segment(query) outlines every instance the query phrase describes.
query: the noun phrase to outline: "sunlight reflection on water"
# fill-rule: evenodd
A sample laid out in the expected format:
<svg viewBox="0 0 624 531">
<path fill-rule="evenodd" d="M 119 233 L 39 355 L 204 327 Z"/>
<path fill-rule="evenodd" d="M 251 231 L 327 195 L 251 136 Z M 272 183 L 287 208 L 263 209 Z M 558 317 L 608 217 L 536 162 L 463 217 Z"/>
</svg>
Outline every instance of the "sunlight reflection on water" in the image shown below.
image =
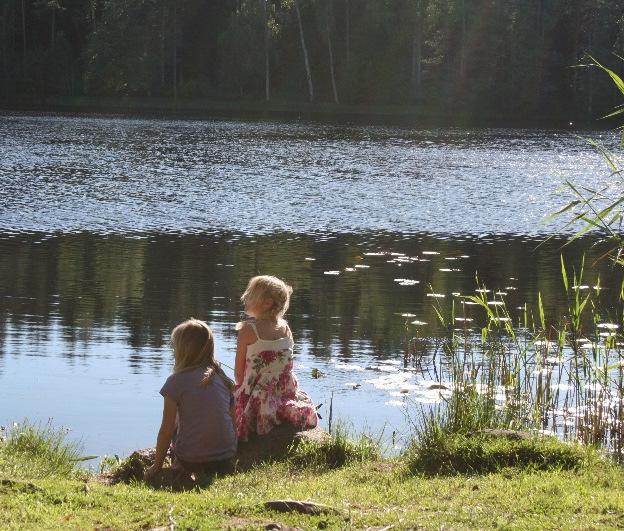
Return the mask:
<svg viewBox="0 0 624 531">
<path fill-rule="evenodd" d="M 557 188 L 567 178 L 579 184 L 605 182 L 609 176 L 598 155 L 588 143 L 568 132 L 537 130 L 474 129 L 445 129 L 419 130 L 397 127 L 329 125 L 303 122 L 187 121 L 57 116 L 5 115 L 0 116 L 0 176 L 4 189 L 0 196 L 0 228 L 45 231 L 52 230 L 202 232 L 239 231 L 246 234 L 288 230 L 299 233 L 372 231 L 437 232 L 452 234 L 533 234 L 557 231 L 556 225 L 541 225 L 540 220 L 562 204 L 563 199 Z M 607 146 L 617 142 L 616 134 L 601 133 Z"/>
</svg>

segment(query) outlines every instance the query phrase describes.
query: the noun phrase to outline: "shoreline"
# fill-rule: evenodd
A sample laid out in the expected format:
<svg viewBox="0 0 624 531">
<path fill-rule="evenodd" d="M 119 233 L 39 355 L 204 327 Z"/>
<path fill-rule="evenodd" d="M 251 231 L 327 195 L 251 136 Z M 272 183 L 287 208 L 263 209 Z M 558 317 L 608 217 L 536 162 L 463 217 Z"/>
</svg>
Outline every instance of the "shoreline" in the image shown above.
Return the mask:
<svg viewBox="0 0 624 531">
<path fill-rule="evenodd" d="M 366 438 L 352 442 L 338 437 L 322 442 L 302 445 L 283 460 L 269 460 L 242 472 L 219 477 L 204 475 L 181 479 L 170 469 L 163 470 L 175 481 L 149 485 L 140 480 L 145 463 L 140 456 L 125 461 L 129 475 L 124 481 L 113 482 L 102 464 L 99 473 L 58 467 L 60 446 L 53 447 L 29 439 L 20 444 L 19 437 L 0 442 L 0 527 L 7 529 L 72 527 L 82 529 L 311 529 L 439 529 L 443 527 L 492 529 L 507 528 L 619 528 L 624 522 L 624 467 L 602 459 L 597 452 L 544 438 L 508 437 L 489 439 L 459 437 L 444 450 L 419 446 L 414 453 L 386 459 L 375 452 Z M 459 465 L 463 455 L 469 468 L 427 470 L 442 455 Z"/>
<path fill-rule="evenodd" d="M 597 119 L 589 120 L 582 119 L 577 121 L 559 116 L 547 116 L 522 118 L 500 114 L 486 115 L 480 112 L 469 112 L 457 113 L 448 108 L 430 108 L 424 110 L 422 106 L 384 105 L 355 105 L 324 103 L 292 102 L 277 102 L 195 99 L 145 98 L 102 98 L 82 96 L 73 98 L 61 97 L 47 97 L 35 100 L 0 102 L 0 113 L 20 112 L 101 115 L 174 119 L 228 119 L 303 121 L 357 125 L 392 125 L 422 128 L 428 127 L 548 129 L 564 130 L 579 129 L 609 130 L 608 124 Z"/>
</svg>

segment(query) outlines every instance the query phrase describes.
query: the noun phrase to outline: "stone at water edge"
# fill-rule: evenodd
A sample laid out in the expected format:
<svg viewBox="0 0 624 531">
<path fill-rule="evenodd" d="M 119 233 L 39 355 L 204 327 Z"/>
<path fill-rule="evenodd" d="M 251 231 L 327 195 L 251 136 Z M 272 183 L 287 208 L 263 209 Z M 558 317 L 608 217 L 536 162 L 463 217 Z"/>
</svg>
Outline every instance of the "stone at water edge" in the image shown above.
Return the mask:
<svg viewBox="0 0 624 531">
<path fill-rule="evenodd" d="M 239 443 L 237 453 L 234 457 L 237 471 L 244 471 L 250 469 L 253 465 L 263 461 L 281 459 L 286 457 L 290 448 L 302 441 L 318 444 L 326 442 L 331 438 L 330 434 L 318 427 L 308 430 L 300 431 L 290 425 L 282 424 L 274 428 L 266 436 L 252 436 L 249 441 Z M 153 464 L 155 456 L 155 448 L 146 448 L 133 452 L 120 467 L 111 474 L 105 474 L 102 478 L 112 483 L 127 482 L 134 480 L 141 480 L 146 469 Z M 167 467 L 162 470 L 169 470 Z"/>
<path fill-rule="evenodd" d="M 268 434 L 262 436 L 252 435 L 248 442 L 239 442 L 238 449 L 235 459 L 238 470 L 244 471 L 249 469 L 259 462 L 270 460 L 277 460 L 284 459 L 288 454 L 290 448 L 303 441 L 317 444 L 321 444 L 329 440 L 330 434 L 318 427 L 308 430 L 299 431 L 295 428 L 287 424 L 283 424 L 273 428 Z"/>
</svg>

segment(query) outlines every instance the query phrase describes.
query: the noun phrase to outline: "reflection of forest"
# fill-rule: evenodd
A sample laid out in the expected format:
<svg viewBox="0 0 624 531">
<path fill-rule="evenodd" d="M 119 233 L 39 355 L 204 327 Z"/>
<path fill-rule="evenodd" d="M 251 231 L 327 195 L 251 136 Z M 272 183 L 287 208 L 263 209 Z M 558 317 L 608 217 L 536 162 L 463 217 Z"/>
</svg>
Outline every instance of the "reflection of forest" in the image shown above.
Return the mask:
<svg viewBox="0 0 624 531">
<path fill-rule="evenodd" d="M 537 242 L 515 238 L 462 241 L 421 236 L 410 237 L 392 234 L 356 234 L 317 238 L 286 233 L 252 237 L 153 234 L 143 236 L 97 235 L 87 233 L 52 236 L 28 234 L 6 236 L 0 239 L 0 364 L 6 348 L 6 330 L 28 339 L 35 349 L 59 329 L 70 354 L 78 346 L 115 328 L 114 341 L 124 338 L 124 343 L 135 349 L 162 347 L 173 324 L 192 315 L 214 323 L 234 324 L 241 316 L 239 298 L 248 279 L 255 274 L 275 274 L 292 284 L 295 291 L 288 317 L 298 342 L 307 346 L 312 355 L 329 355 L 330 350 L 346 357 L 356 352 L 372 355 L 387 355 L 402 351 L 405 334 L 405 320 L 396 314 L 409 311 L 430 325 L 418 333 L 431 334 L 435 326 L 433 300 L 425 295 L 432 290 L 447 295 L 440 303 L 450 306 L 453 292 L 469 293 L 475 290 L 475 274 L 492 289 L 518 288 L 507 295 L 511 308 L 527 302 L 534 305 L 539 290 L 552 319 L 564 312 L 559 256 L 560 241 L 551 241 L 536 249 Z M 619 283 L 606 260 L 586 276 L 586 284 L 593 285 L 599 272 L 604 286 L 614 286 L 604 292 L 604 304 L 619 294 Z M 370 251 L 400 252 L 430 260 L 409 263 L 391 262 L 392 256 L 365 256 Z M 585 241 L 565 249 L 568 258 L 589 247 Z M 417 279 L 421 283 L 408 287 L 397 285 L 396 278 Z M 600 252 L 598 248 L 586 256 L 589 265 Z M 324 275 L 326 270 L 342 270 L 339 276 Z M 438 251 L 440 255 L 421 255 L 422 251 Z M 343 271 L 356 265 L 371 267 Z M 575 262 L 569 258 L 569 270 Z"/>
</svg>

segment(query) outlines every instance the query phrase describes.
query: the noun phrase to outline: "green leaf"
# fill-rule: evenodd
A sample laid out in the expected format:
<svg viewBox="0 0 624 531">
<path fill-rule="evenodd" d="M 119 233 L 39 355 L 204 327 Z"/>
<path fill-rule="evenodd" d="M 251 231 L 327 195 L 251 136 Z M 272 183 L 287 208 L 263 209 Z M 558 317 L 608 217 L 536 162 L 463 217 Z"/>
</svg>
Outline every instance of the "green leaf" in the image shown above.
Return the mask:
<svg viewBox="0 0 624 531">
<path fill-rule="evenodd" d="M 602 117 L 605 119 L 609 118 L 622 114 L 624 114 L 624 107 L 622 107 Z"/>
<path fill-rule="evenodd" d="M 609 75 L 620 92 L 624 96 L 624 81 L 615 72 L 604 66 L 599 62 L 592 56 L 588 55 L 594 65 L 601 69 Z"/>
<path fill-rule="evenodd" d="M 91 460 L 96 459 L 100 456 L 97 455 L 89 455 L 85 456 L 81 456 L 74 459 L 71 461 L 78 462 L 82 462 Z"/>
<path fill-rule="evenodd" d="M 580 305 L 579 308 L 578 314 L 581 315 L 585 307 L 591 296 L 591 292 L 590 292 L 583 301 Z"/>
<path fill-rule="evenodd" d="M 577 199 L 572 201 L 565 206 L 559 210 L 551 214 L 550 214 L 543 218 L 543 221 L 546 222 L 552 221 L 554 218 L 564 213 L 578 205 L 582 203 L 582 201 Z"/>
<path fill-rule="evenodd" d="M 586 141 L 594 147 L 603 157 L 607 163 L 611 171 L 617 171 L 618 169 L 610 154 L 606 150 L 600 143 L 592 139 L 586 139 Z"/>
</svg>

